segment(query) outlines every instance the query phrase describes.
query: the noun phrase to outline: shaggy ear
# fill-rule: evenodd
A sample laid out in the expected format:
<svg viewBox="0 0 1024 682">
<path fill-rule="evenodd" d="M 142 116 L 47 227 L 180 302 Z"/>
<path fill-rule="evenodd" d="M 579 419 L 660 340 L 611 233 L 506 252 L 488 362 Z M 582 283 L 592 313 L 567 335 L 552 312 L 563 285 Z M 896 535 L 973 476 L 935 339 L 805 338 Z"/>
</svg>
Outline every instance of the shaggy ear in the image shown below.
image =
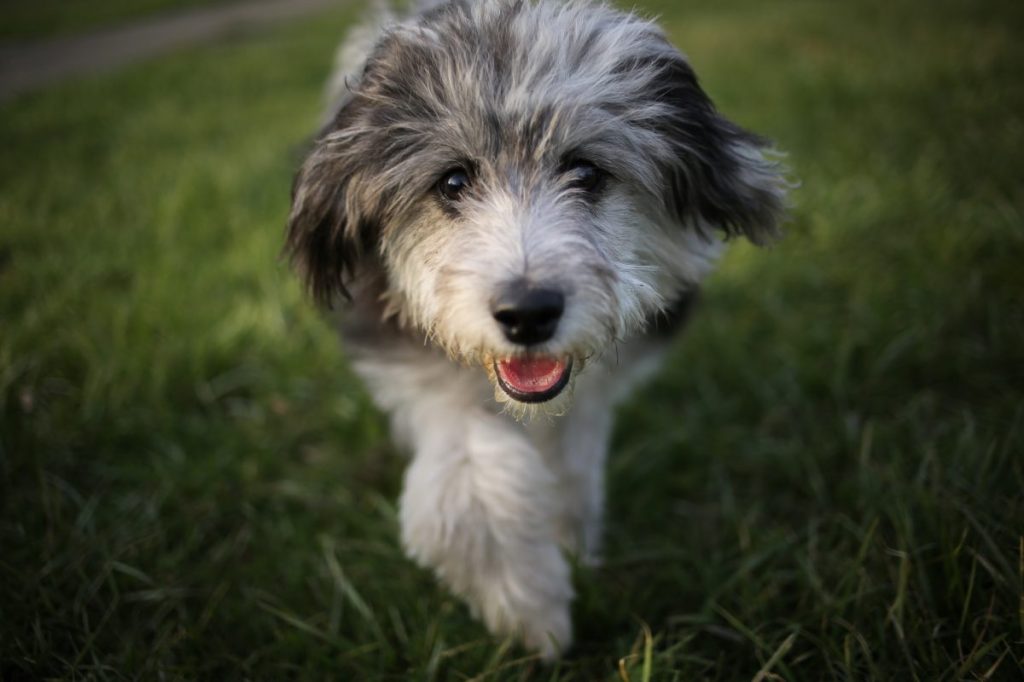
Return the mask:
<svg viewBox="0 0 1024 682">
<path fill-rule="evenodd" d="M 659 127 L 673 151 L 666 173 L 666 206 L 681 222 L 721 229 L 728 235 L 743 235 L 760 245 L 774 237 L 785 212 L 785 195 L 788 185 L 780 165 L 766 156 L 769 146 L 765 140 L 741 128 L 722 117 L 699 85 L 695 73 L 678 52 L 676 57 L 657 59 L 655 76 L 651 83 L 658 101 L 665 106 L 666 113 Z"/>
<path fill-rule="evenodd" d="M 372 231 L 368 225 L 367 212 L 360 209 L 353 181 L 357 164 L 352 154 L 338 149 L 338 142 L 329 134 L 321 137 L 296 175 L 292 188 L 292 205 L 287 227 L 287 237 L 284 251 L 303 278 L 309 291 L 319 303 L 328 305 L 339 295 L 350 298 L 346 286 L 352 279 L 359 258 Z"/>
</svg>

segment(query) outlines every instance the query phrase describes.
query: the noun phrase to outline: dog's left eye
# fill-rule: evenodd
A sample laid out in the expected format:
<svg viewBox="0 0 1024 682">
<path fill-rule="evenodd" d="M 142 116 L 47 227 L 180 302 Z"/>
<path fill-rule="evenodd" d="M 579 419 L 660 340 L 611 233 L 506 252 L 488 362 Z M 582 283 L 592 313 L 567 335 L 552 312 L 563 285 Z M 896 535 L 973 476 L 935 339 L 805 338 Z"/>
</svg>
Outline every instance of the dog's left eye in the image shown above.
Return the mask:
<svg viewBox="0 0 1024 682">
<path fill-rule="evenodd" d="M 568 177 L 569 186 L 573 188 L 590 194 L 594 194 L 598 192 L 603 184 L 605 177 L 605 173 L 601 169 L 591 162 L 584 160 L 573 160 L 566 165 L 565 172 Z"/>
<path fill-rule="evenodd" d="M 453 202 L 458 200 L 470 185 L 470 178 L 468 174 L 465 170 L 459 168 L 448 171 L 438 182 L 437 187 L 438 192 L 446 199 Z"/>
</svg>

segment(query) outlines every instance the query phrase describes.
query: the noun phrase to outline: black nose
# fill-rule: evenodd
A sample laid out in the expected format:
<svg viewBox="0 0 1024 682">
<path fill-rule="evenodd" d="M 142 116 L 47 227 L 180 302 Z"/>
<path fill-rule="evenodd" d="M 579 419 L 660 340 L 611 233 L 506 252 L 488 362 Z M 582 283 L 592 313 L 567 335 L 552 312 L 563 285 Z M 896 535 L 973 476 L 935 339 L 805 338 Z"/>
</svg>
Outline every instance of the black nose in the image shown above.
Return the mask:
<svg viewBox="0 0 1024 682">
<path fill-rule="evenodd" d="M 554 334 L 564 309 L 564 295 L 556 290 L 540 288 L 530 288 L 523 284 L 517 284 L 512 286 L 492 304 L 492 313 L 508 340 L 521 345 L 529 345 L 541 343 L 550 339 Z"/>
</svg>

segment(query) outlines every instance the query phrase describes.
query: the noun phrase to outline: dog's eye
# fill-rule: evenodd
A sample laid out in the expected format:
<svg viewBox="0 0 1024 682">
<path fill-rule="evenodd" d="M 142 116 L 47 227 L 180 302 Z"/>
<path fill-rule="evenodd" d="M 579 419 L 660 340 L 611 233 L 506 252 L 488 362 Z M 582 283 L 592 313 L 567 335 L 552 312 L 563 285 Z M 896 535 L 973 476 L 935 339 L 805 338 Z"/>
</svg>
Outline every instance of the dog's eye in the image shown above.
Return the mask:
<svg viewBox="0 0 1024 682">
<path fill-rule="evenodd" d="M 605 173 L 593 163 L 583 160 L 573 160 L 566 164 L 565 171 L 569 179 L 569 186 L 575 189 L 592 194 L 599 192 L 605 178 Z"/>
<path fill-rule="evenodd" d="M 470 178 L 467 172 L 463 169 L 459 168 L 447 172 L 439 181 L 437 185 L 438 192 L 446 199 L 453 202 L 459 200 L 470 184 Z"/>
</svg>

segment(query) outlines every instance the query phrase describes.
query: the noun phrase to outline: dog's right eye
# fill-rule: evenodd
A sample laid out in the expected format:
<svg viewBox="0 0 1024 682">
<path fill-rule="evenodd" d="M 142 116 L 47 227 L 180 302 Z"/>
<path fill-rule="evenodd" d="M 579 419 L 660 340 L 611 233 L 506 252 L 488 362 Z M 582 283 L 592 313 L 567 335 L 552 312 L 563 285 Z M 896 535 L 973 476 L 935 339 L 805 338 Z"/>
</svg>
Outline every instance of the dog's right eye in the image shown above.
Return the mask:
<svg viewBox="0 0 1024 682">
<path fill-rule="evenodd" d="M 467 172 L 461 168 L 448 171 L 439 181 L 437 187 L 439 193 L 446 199 L 453 202 L 459 200 L 470 184 L 470 178 Z"/>
</svg>

